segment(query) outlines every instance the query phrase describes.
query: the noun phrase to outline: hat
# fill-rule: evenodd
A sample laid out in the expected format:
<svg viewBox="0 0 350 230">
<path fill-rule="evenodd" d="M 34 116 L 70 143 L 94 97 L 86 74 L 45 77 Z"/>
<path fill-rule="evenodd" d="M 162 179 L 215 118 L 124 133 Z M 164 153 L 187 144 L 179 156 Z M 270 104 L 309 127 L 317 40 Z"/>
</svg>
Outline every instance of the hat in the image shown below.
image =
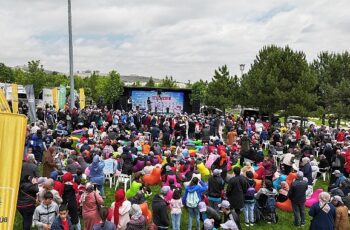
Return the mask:
<svg viewBox="0 0 350 230">
<path fill-rule="evenodd" d="M 205 202 L 200 202 L 199 201 L 198 206 L 200 212 L 205 212 L 207 209 Z"/>
<path fill-rule="evenodd" d="M 337 195 L 333 197 L 332 200 L 332 201 L 335 200 L 338 202 L 339 202 L 343 204 L 342 198 L 339 196 Z"/>
<path fill-rule="evenodd" d="M 205 218 L 204 225 L 204 230 L 212 230 L 214 226 L 212 220 L 207 218 L 206 220 Z"/>
<path fill-rule="evenodd" d="M 220 169 L 214 169 L 213 174 L 213 175 L 218 176 L 221 174 L 222 170 Z"/>
<path fill-rule="evenodd" d="M 165 195 L 169 192 L 170 188 L 170 186 L 163 186 L 160 191 L 160 194 Z"/>
<path fill-rule="evenodd" d="M 221 224 L 221 227 L 224 229 L 231 229 L 229 230 L 237 229 L 237 225 L 236 224 L 233 220 L 230 220 L 228 221 L 223 224 Z"/>
<path fill-rule="evenodd" d="M 220 208 L 224 208 L 229 209 L 230 208 L 230 204 L 229 201 L 225 200 L 224 200 L 217 206 Z"/>
<path fill-rule="evenodd" d="M 336 170 L 332 173 L 333 175 L 340 174 L 342 173 L 338 170 Z"/>
</svg>

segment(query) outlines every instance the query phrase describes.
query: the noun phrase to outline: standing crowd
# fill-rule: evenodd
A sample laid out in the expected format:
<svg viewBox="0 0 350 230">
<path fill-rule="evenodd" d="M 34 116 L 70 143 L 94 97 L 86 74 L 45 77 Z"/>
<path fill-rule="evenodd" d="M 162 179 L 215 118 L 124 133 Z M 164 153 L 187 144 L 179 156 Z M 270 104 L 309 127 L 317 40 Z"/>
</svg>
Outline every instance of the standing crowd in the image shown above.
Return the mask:
<svg viewBox="0 0 350 230">
<path fill-rule="evenodd" d="M 259 117 L 222 116 L 215 114 L 182 114 L 164 115 L 143 111 L 116 111 L 105 108 L 89 107 L 83 109 L 63 110 L 57 111 L 51 107 L 37 110 L 38 122 L 28 125 L 26 145 L 18 194 L 17 209 L 23 218 L 23 229 L 27 230 L 34 226 L 38 229 L 82 229 L 86 230 L 109 229 L 135 230 L 148 229 L 203 229 L 229 229 L 234 230 L 256 226 L 260 222 L 279 225 L 277 209 L 294 213 L 294 223 L 284 223 L 301 227 L 306 224 L 305 215 L 311 215 L 310 229 L 321 230 L 350 230 L 348 215 L 350 204 L 350 133 L 343 129 L 310 126 L 302 130 L 297 122 L 283 127 Z M 105 189 L 108 185 L 116 190 L 110 207 L 105 206 L 106 194 Z M 317 189 L 316 180 L 329 180 L 328 190 Z M 310 208 L 307 214 L 305 206 Z M 186 211 L 189 217 L 182 215 Z M 244 222 L 239 221 L 244 215 Z"/>
</svg>

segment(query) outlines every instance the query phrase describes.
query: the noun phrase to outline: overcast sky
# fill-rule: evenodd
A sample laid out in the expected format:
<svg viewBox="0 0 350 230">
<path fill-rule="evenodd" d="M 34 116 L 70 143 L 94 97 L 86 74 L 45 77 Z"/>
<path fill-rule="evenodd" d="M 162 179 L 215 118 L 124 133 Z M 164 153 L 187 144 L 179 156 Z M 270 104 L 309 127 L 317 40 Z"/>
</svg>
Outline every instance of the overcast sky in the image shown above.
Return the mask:
<svg viewBox="0 0 350 230">
<path fill-rule="evenodd" d="M 178 80 L 184 82 L 202 79 L 209 80 L 218 66 L 227 64 L 231 73 L 240 75 L 239 64 L 244 63 L 247 70 L 254 59 L 259 49 L 268 44 L 288 45 L 297 50 L 304 50 L 309 61 L 313 60 L 319 52 L 324 50 L 342 52 L 350 47 L 350 0 L 295 0 L 291 1 L 279 0 L 218 0 L 171 0 L 72 0 L 74 53 L 74 70 L 98 70 L 108 72 L 113 69 L 124 75 L 135 74 L 160 78 L 170 74 Z M 11 66 L 26 64 L 29 60 L 40 59 L 46 69 L 59 71 L 65 73 L 69 72 L 68 49 L 67 0 L 0 0 L 0 61 Z"/>
</svg>

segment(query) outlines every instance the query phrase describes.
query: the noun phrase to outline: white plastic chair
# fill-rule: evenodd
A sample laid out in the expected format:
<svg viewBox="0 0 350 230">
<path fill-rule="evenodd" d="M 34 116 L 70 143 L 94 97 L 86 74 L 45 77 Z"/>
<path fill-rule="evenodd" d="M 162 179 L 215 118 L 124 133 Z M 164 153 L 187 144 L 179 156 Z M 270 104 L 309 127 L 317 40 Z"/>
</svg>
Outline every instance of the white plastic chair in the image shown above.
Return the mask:
<svg viewBox="0 0 350 230">
<path fill-rule="evenodd" d="M 127 188 L 127 184 L 130 183 L 130 188 L 131 186 L 131 184 L 132 180 L 131 175 L 123 174 L 119 174 L 117 177 L 117 179 L 115 189 L 117 189 L 119 184 L 120 183 L 124 183 L 124 189 L 126 193 Z"/>
<path fill-rule="evenodd" d="M 321 175 L 323 179 L 324 182 L 325 180 L 326 182 L 327 176 L 329 180 L 329 171 L 330 167 L 325 167 L 327 168 L 319 168 L 319 171 L 323 170 L 321 171 L 325 170 L 325 172 L 321 172 Z"/>
</svg>

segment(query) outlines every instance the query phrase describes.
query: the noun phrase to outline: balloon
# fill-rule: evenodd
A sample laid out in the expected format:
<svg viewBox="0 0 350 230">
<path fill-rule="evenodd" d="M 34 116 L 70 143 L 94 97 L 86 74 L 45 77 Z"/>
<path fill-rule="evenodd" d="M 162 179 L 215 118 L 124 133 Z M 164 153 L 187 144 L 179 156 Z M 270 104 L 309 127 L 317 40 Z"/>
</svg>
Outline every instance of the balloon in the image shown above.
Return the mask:
<svg viewBox="0 0 350 230">
<path fill-rule="evenodd" d="M 144 180 L 145 185 L 155 185 L 160 183 L 161 181 L 161 169 L 160 167 L 156 167 L 152 170 L 151 174 L 145 175 L 143 178 L 143 182 Z"/>
<path fill-rule="evenodd" d="M 167 179 L 165 183 L 164 182 L 163 186 L 169 186 L 169 181 L 172 180 L 174 181 L 174 185 L 179 188 L 181 187 L 181 184 L 177 182 L 176 175 L 167 175 Z"/>
<path fill-rule="evenodd" d="M 197 165 L 197 167 L 198 171 L 200 172 L 202 176 L 208 176 L 210 174 L 209 170 L 205 167 L 203 162 Z"/>
<path fill-rule="evenodd" d="M 318 202 L 319 200 L 318 201 L 319 195 L 322 191 L 323 193 L 323 189 L 318 189 L 315 191 L 314 192 L 309 199 L 306 200 L 305 205 L 307 207 L 311 207 L 313 204 Z"/>
<path fill-rule="evenodd" d="M 258 191 L 259 191 L 262 186 L 262 180 L 256 179 L 254 179 L 255 183 L 255 190 Z"/>
<path fill-rule="evenodd" d="M 135 196 L 140 189 L 142 185 L 141 183 L 134 181 L 133 181 L 130 188 L 128 189 L 126 193 L 126 197 L 129 198 Z"/>
<path fill-rule="evenodd" d="M 259 167 L 256 171 L 255 169 L 256 179 L 262 179 L 262 178 L 264 171 L 264 167 L 260 166 L 262 167 Z M 254 177 L 255 179 L 255 176 Z"/>
<path fill-rule="evenodd" d="M 297 177 L 297 173 L 295 173 L 291 172 L 291 174 L 290 172 L 286 179 L 286 183 L 287 182 L 290 187 L 291 185 L 296 178 Z"/>
<path fill-rule="evenodd" d="M 235 169 L 233 168 L 237 167 L 241 168 L 240 163 L 240 159 L 238 159 L 236 164 L 234 165 L 232 165 L 232 169 Z"/>
</svg>

